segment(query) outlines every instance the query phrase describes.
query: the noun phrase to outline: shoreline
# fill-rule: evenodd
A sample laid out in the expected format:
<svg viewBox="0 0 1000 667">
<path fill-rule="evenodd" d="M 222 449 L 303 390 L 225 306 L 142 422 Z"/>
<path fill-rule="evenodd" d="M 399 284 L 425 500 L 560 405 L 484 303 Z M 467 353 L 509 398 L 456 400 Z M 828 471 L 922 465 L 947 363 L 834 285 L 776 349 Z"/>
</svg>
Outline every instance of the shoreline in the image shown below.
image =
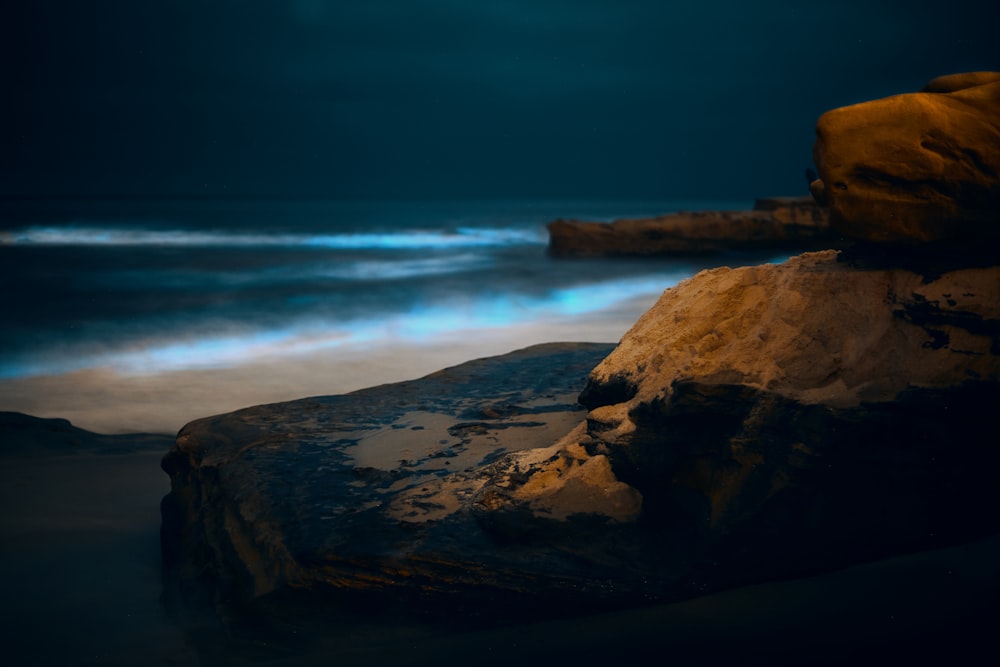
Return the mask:
<svg viewBox="0 0 1000 667">
<path fill-rule="evenodd" d="M 122 446 L 98 451 L 76 443 L 70 454 L 5 452 L 0 533 L 3 571 L 21 576 L 4 584 L 23 615 L 4 618 L 5 627 L 17 630 L 13 652 L 58 663 L 85 654 L 102 664 L 310 664 L 333 660 L 340 664 L 448 664 L 448 658 L 487 650 L 483 664 L 506 664 L 525 655 L 551 660 L 605 657 L 626 664 L 644 664 L 650 652 L 661 652 L 687 664 L 727 664 L 738 658 L 745 664 L 839 664 L 856 656 L 970 658 L 985 647 L 996 614 L 992 604 L 1000 593 L 1000 573 L 992 566 L 1000 556 L 1000 534 L 927 551 L 917 551 L 816 575 L 754 584 L 677 602 L 567 618 L 562 616 L 504 626 L 459 629 L 412 614 L 357 618 L 340 609 L 336 627 L 313 625 L 309 634 L 290 641 L 227 636 L 216 618 L 178 624 L 162 602 L 159 504 L 169 485 L 157 464 L 171 436 L 161 436 L 160 448 Z M 125 379 L 98 372 L 36 380 L 36 396 L 48 398 L 45 416 L 79 421 L 73 411 L 94 419 L 95 406 L 110 410 L 102 417 L 120 431 L 170 431 L 200 417 L 269 402 L 333 395 L 427 374 L 463 362 L 523 348 L 535 340 L 566 340 L 553 331 L 582 331 L 579 320 L 496 329 L 471 342 L 464 336 L 431 344 L 378 348 L 367 356 L 319 355 L 261 360 L 230 369 L 208 369 Z M 605 312 L 590 321 L 595 329 L 631 328 L 636 318 L 623 312 L 612 322 Z M 0 384 L 0 401 L 15 392 L 6 380 Z M 123 396 L 131 400 L 129 422 L 122 415 Z M 69 625 L 61 646 L 49 639 Z M 176 402 L 178 386 L 188 402 Z M 109 636 L 128 638 L 111 644 Z"/>
<path fill-rule="evenodd" d="M 149 442 L 127 447 L 128 435 L 111 439 L 127 445 L 110 449 L 89 443 L 27 455 L 5 449 L 0 474 L 0 562 L 9 603 L 2 617 L 9 653 L 26 662 L 57 664 L 68 660 L 117 665 L 141 663 L 155 665 L 199 664 L 256 665 L 324 664 L 325 659 L 342 664 L 458 664 L 474 653 L 483 664 L 506 664 L 515 659 L 580 659 L 597 656 L 617 659 L 623 664 L 643 664 L 651 651 L 671 656 L 680 664 L 729 664 L 738 657 L 743 664 L 837 664 L 856 656 L 970 658 L 987 642 L 995 614 L 991 604 L 1000 593 L 1000 574 L 993 565 L 1000 556 L 1000 534 L 936 550 L 916 552 L 819 575 L 741 587 L 676 603 L 475 629 L 389 615 L 359 617 L 315 636 L 282 645 L 251 638 L 226 638 L 214 620 L 202 620 L 197 632 L 183 631 L 160 602 L 159 503 L 170 484 L 158 465 L 162 451 Z"/>
<path fill-rule="evenodd" d="M 507 326 L 436 337 L 433 341 L 413 341 L 375 347 L 360 347 L 292 356 L 277 356 L 249 360 L 238 366 L 182 370 L 146 375 L 127 375 L 101 368 L 48 376 L 0 379 L 0 409 L 42 417 L 68 419 L 75 425 L 97 433 L 119 434 L 148 432 L 176 434 L 188 421 L 251 406 L 317 396 L 347 393 L 373 386 L 417 378 L 467 361 L 502 354 L 539 343 L 565 340 L 618 341 L 659 295 L 649 299 L 636 299 L 612 310 L 586 317 L 535 324 Z"/>
<path fill-rule="evenodd" d="M 567 340 L 618 341 L 664 290 L 702 270 L 727 262 L 740 264 L 782 260 L 785 252 L 724 255 L 714 258 L 674 258 L 654 270 L 631 259 L 596 265 L 550 259 L 539 242 L 530 256 L 539 263 L 526 267 L 497 256 L 489 271 L 477 269 L 471 280 L 482 280 L 470 301 L 415 301 L 368 323 L 345 312 L 343 321 L 333 316 L 314 327 L 290 318 L 287 331 L 272 323 L 258 330 L 236 319 L 215 337 L 212 328 L 191 328 L 198 335 L 170 330 L 161 337 L 152 334 L 133 345 L 110 339 L 93 340 L 83 347 L 52 348 L 52 363 L 29 355 L 23 365 L 12 364 L 0 381 L 0 408 L 45 417 L 67 418 L 80 426 L 101 433 L 125 433 L 148 429 L 171 434 L 193 419 L 260 404 L 353 391 L 377 384 L 415 378 L 448 366 L 541 343 Z M 471 214 L 432 219 L 446 228 L 462 225 L 468 215 L 477 224 L 501 224 L 478 208 Z M 519 271 L 543 286 L 550 271 L 555 285 L 543 295 L 523 288 L 521 279 L 502 282 L 500 275 L 517 275 Z M 639 215 L 642 208 L 636 203 L 617 210 L 617 215 Z M 615 277 L 632 276 L 638 266 L 639 285 L 623 283 Z M 577 277 L 594 275 L 607 279 L 580 282 Z M 590 207 L 579 204 L 567 209 L 582 214 Z M 545 208 L 531 215 L 552 220 Z M 515 214 L 500 211 L 501 222 Z M 605 277 L 608 266 L 619 267 Z M 266 334 L 281 333 L 275 341 Z"/>
<path fill-rule="evenodd" d="M 160 436 L 160 448 L 149 435 L 136 444 L 129 436 L 112 438 L 97 436 L 90 441 L 72 431 L 66 440 L 48 443 L 37 451 L 5 447 L 0 458 L 0 568 L 6 603 L 0 615 L 6 655 L 16 664 L 43 664 L 162 665 L 197 664 L 197 653 L 185 632 L 169 620 L 161 601 L 159 498 L 169 490 L 169 481 L 158 466 L 169 437 Z M 58 439 L 49 424 L 39 424 L 40 431 Z M 8 445 L 10 430 L 0 434 Z"/>
</svg>

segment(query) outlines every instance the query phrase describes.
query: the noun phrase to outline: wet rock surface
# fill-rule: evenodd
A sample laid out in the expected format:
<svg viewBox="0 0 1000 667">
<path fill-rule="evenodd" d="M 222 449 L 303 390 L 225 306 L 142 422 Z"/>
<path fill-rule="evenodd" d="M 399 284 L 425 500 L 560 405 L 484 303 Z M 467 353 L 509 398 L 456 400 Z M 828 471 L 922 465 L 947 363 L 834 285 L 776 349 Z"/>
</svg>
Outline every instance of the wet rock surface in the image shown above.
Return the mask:
<svg viewBox="0 0 1000 667">
<path fill-rule="evenodd" d="M 641 498 L 634 490 L 615 479 L 607 461 L 551 446 L 580 424 L 585 413 L 576 399 L 590 369 L 613 348 L 605 344 L 552 344 L 472 362 L 413 381 L 377 387 L 342 396 L 320 397 L 257 407 L 193 422 L 185 427 L 162 465 L 172 478 L 172 493 L 164 500 L 164 539 L 169 589 L 180 601 L 239 605 L 272 593 L 313 592 L 321 596 L 346 591 L 409 597 L 432 607 L 436 598 L 451 607 L 464 598 L 519 596 L 535 598 L 541 606 L 630 600 L 644 597 L 646 569 L 634 560 L 636 548 L 617 549 L 623 534 L 632 533 Z M 540 474 L 524 485 L 530 472 L 547 472 L 547 483 Z"/>
</svg>

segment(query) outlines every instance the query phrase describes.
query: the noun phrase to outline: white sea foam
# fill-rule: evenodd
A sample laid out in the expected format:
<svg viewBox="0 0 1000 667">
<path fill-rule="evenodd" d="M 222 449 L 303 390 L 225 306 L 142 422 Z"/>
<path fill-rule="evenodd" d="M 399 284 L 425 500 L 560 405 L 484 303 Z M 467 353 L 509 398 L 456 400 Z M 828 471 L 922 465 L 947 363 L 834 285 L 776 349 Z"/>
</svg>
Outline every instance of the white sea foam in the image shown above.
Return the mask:
<svg viewBox="0 0 1000 667">
<path fill-rule="evenodd" d="M 627 302 L 644 304 L 632 317 L 650 304 L 666 288 L 676 283 L 686 275 L 677 273 L 618 279 L 569 288 L 554 289 L 538 294 L 510 293 L 485 297 L 451 300 L 414 307 L 407 312 L 393 312 L 379 318 L 330 322 L 308 317 L 279 327 L 242 330 L 235 328 L 215 334 L 165 340 L 155 339 L 134 340 L 115 347 L 67 346 L 0 366 L 0 377 L 8 378 L 58 374 L 97 368 L 108 368 L 122 374 L 152 374 L 194 369 L 234 367 L 252 360 L 256 361 L 342 350 L 365 355 L 386 346 L 433 344 L 446 338 L 473 339 L 484 332 L 496 332 L 515 327 L 532 326 L 545 327 L 611 311 Z"/>
<path fill-rule="evenodd" d="M 235 248 L 242 247 L 273 248 L 280 247 L 321 248 L 343 250 L 382 249 L 442 249 L 518 245 L 542 245 L 548 241 L 543 228 L 499 228 L 459 227 L 452 230 L 415 230 L 381 233 L 304 234 L 296 233 L 254 233 L 219 231 L 163 230 L 106 227 L 34 226 L 4 233 L 0 243 L 12 245 L 82 246 L 218 247 Z"/>
<path fill-rule="evenodd" d="M 20 229 L 0 231 L 6 261 L 0 267 L 6 285 L 4 345 L 0 355 L 0 408 L 68 418 L 97 430 L 175 429 L 190 418 L 258 403 L 345 391 L 414 377 L 471 359 L 543 342 L 564 340 L 617 341 L 664 289 L 702 268 L 699 262 L 675 259 L 558 261 L 545 257 L 545 222 L 557 216 L 584 219 L 647 214 L 671 210 L 669 206 L 546 206 L 462 205 L 448 207 L 324 205 L 258 207 L 154 206 L 157 218 L 127 212 L 81 209 L 78 220 L 50 224 L 24 222 Z"/>
</svg>

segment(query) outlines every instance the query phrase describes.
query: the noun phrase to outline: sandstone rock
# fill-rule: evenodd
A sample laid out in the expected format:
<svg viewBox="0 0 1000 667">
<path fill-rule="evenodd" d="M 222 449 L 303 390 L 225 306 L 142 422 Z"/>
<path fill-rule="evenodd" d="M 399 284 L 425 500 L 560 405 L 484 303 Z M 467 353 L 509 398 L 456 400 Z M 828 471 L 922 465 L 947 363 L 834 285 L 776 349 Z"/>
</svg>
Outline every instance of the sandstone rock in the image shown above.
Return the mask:
<svg viewBox="0 0 1000 667">
<path fill-rule="evenodd" d="M 929 81 L 919 92 L 942 93 L 948 93 L 977 86 L 1000 81 L 1000 72 L 983 72 L 961 73 L 941 76 Z"/>
<path fill-rule="evenodd" d="M 900 95 L 832 110 L 819 117 L 814 155 L 820 178 L 811 188 L 815 196 L 829 205 L 831 227 L 849 238 L 872 242 L 912 244 L 942 241 L 969 243 L 995 243 L 1000 237 L 1000 73 L 982 72 L 941 77 L 928 84 L 924 92 Z"/>
<path fill-rule="evenodd" d="M 809 198 L 776 198 L 758 199 L 752 211 L 716 211 L 684 212 L 643 219 L 622 219 L 610 223 L 558 220 L 549 224 L 549 254 L 556 257 L 634 256 L 709 254 L 736 251 L 763 251 L 792 248 L 803 250 L 837 246 L 837 238 L 829 232 L 827 212 Z"/>
<path fill-rule="evenodd" d="M 639 319 L 608 359 L 595 369 L 591 380 L 603 385 L 625 382 L 636 397 L 647 401 L 662 394 L 678 378 L 700 378 L 708 381 L 737 382 L 804 402 L 849 407 L 865 402 L 890 401 L 910 386 L 938 386 L 971 378 L 999 380 L 1000 360 L 994 347 L 1000 315 L 1000 272 L 996 267 L 957 270 L 931 280 L 914 271 L 852 266 L 835 250 L 800 255 L 783 264 L 706 271 L 666 292 L 659 302 Z"/>
<path fill-rule="evenodd" d="M 514 595 L 537 599 L 536 607 L 641 599 L 646 566 L 632 557 L 634 549 L 616 550 L 623 534 L 633 531 L 642 496 L 616 479 L 606 458 L 588 456 L 581 448 L 552 446 L 582 421 L 583 413 L 576 399 L 590 369 L 612 349 L 607 344 L 560 344 L 535 347 L 505 356 L 471 362 L 416 380 L 351 393 L 256 407 L 187 424 L 162 464 L 172 479 L 172 492 L 164 501 L 164 541 L 172 588 L 191 601 L 221 599 L 237 605 L 292 590 L 319 598 L 347 591 L 415 600 L 423 607 L 444 599 L 440 608 L 458 609 L 458 600 L 475 598 L 473 613 L 488 615 L 501 609 L 481 609 L 482 600 Z"/>
<path fill-rule="evenodd" d="M 617 477 L 643 494 L 643 522 L 661 532 L 666 543 L 687 543 L 705 585 L 714 586 L 843 566 L 849 563 L 998 530 L 1000 522 L 990 508 L 991 480 L 1000 457 L 992 437 L 1000 425 L 995 409 L 1000 399 L 1000 267 L 961 269 L 930 277 L 908 270 L 852 265 L 834 250 L 798 256 L 781 265 L 706 271 L 666 292 L 592 374 L 581 400 L 591 409 L 580 444 L 593 454 L 607 456 Z"/>
</svg>

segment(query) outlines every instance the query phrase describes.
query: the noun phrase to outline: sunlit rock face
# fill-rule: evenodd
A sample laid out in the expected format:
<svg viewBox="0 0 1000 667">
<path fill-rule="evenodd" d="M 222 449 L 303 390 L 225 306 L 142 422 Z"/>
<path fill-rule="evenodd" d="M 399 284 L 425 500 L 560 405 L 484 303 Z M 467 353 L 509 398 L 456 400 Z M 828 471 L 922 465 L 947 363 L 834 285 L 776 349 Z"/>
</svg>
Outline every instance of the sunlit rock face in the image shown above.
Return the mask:
<svg viewBox="0 0 1000 667">
<path fill-rule="evenodd" d="M 929 82 L 922 92 L 899 95 L 832 110 L 819 117 L 813 157 L 820 176 L 811 188 L 815 196 L 829 205 L 832 228 L 853 239 L 882 243 L 915 244 L 937 241 L 971 242 L 1000 239 L 1000 73 L 982 72 L 946 76 Z"/>
<path fill-rule="evenodd" d="M 618 478 L 643 494 L 643 520 L 669 540 L 687 544 L 705 582 L 718 586 L 756 577 L 789 576 L 987 533 L 1000 527 L 991 508 L 992 482 L 1000 456 L 993 439 L 1000 422 L 1000 267 L 955 268 L 938 275 L 909 269 L 885 267 L 832 250 L 798 256 L 783 264 L 706 271 L 666 292 L 593 372 L 581 399 L 590 409 L 586 433 L 578 440 L 591 453 L 608 457 Z"/>
</svg>

